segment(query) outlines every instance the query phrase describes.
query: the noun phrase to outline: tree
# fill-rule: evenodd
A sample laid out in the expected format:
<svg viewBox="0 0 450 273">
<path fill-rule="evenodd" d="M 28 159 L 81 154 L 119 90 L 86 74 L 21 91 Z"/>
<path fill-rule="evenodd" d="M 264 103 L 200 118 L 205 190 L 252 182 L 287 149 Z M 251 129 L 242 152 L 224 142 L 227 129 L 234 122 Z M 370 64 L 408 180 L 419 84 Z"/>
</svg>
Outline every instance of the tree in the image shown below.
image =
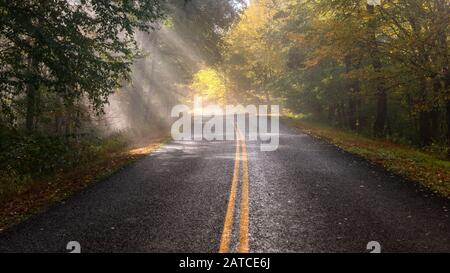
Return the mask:
<svg viewBox="0 0 450 273">
<path fill-rule="evenodd" d="M 241 19 L 228 34 L 226 40 L 227 51 L 225 54 L 225 70 L 227 70 L 233 80 L 241 84 L 250 83 L 246 87 L 247 91 L 253 90 L 252 96 L 270 103 L 271 97 L 269 85 L 277 76 L 281 62 L 276 62 L 281 59 L 279 53 L 275 48 L 278 45 L 270 43 L 266 36 L 271 26 L 270 21 L 276 15 L 277 9 L 276 3 L 268 0 L 259 0 L 253 1 L 249 8 L 244 12 Z"/>
<path fill-rule="evenodd" d="M 120 84 L 122 80 L 127 78 L 133 61 L 137 53 L 137 49 L 134 37 L 136 30 L 147 31 L 152 29 L 156 21 L 163 17 L 163 7 L 159 0 L 117 1 L 83 0 L 79 1 L 56 0 L 34 1 L 36 0 L 12 1 L 1 0 L 0 5 L 0 59 L 2 65 L 0 71 L 0 97 L 2 113 L 15 114 L 12 108 L 18 99 L 26 95 L 26 129 L 35 130 L 40 105 L 39 96 L 43 89 L 62 98 L 65 105 L 71 105 L 86 98 L 97 113 L 101 112 L 110 95 Z"/>
<path fill-rule="evenodd" d="M 448 76 L 450 49 L 448 45 L 450 20 L 450 2 L 443 0 L 383 0 L 378 7 L 367 5 L 367 0 L 311 0 L 293 1 L 261 0 L 252 2 L 245 15 L 230 31 L 227 50 L 228 61 L 223 67 L 231 67 L 229 76 L 242 92 L 252 95 L 260 85 L 291 111 L 302 113 L 317 120 L 378 137 L 388 137 L 425 146 L 433 144 L 442 145 L 450 142 L 450 112 Z M 258 10 L 264 10 L 263 15 L 251 17 Z"/>
</svg>

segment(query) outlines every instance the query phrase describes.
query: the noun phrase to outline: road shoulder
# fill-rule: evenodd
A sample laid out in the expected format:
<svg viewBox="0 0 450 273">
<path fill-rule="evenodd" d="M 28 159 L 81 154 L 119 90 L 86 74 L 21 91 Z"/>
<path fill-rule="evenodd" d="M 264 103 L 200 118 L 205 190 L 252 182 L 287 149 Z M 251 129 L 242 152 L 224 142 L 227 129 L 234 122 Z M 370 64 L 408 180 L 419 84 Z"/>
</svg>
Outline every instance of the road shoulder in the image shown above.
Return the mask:
<svg viewBox="0 0 450 273">
<path fill-rule="evenodd" d="M 345 151 L 369 160 L 371 162 L 381 166 L 388 171 L 417 182 L 436 193 L 448 198 L 450 197 L 450 161 L 443 160 L 434 155 L 403 145 L 397 144 L 384 140 L 368 138 L 357 134 L 318 124 L 290 118 L 283 118 L 283 122 L 288 126 L 298 128 L 313 137 L 322 139 L 336 146 Z"/>
<path fill-rule="evenodd" d="M 103 180 L 140 159 L 152 153 L 168 141 L 167 137 L 152 139 L 148 144 L 137 147 L 132 147 L 125 150 L 109 154 L 100 160 L 83 165 L 69 171 L 61 172 L 33 182 L 23 190 L 7 197 L 0 201 L 0 232 L 1 232 L 12 226 L 21 222 L 38 213 L 45 211 L 51 206 L 68 198 L 74 194 L 94 184 Z"/>
</svg>

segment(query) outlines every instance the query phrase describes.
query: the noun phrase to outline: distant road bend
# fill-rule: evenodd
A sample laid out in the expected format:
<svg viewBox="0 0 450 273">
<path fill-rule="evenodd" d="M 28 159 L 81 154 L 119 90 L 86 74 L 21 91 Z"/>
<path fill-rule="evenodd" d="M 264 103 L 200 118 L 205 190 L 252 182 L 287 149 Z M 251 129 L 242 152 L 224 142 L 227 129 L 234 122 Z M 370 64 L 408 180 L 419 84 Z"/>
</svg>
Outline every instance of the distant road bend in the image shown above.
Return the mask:
<svg viewBox="0 0 450 273">
<path fill-rule="evenodd" d="M 101 182 L 52 207 L 47 211 L 11 228 L 0 235 L 0 252 L 67 252 L 66 246 L 69 241 L 79 241 L 83 252 L 298 252 L 366 252 L 367 242 L 379 241 L 383 252 L 450 252 L 450 237 L 449 200 L 434 195 L 415 184 L 393 175 L 359 158 L 344 152 L 334 146 L 313 138 L 296 129 L 280 126 L 280 148 L 274 152 L 261 152 L 259 143 L 245 140 L 208 142 L 171 142 L 156 152 Z"/>
</svg>

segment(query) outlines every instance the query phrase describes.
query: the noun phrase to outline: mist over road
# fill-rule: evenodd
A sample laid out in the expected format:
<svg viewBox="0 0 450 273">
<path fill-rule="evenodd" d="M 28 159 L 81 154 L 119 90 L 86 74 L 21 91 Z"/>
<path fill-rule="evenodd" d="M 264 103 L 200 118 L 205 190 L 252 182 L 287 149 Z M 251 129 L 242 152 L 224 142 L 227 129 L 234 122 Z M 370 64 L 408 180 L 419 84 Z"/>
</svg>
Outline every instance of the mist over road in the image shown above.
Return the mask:
<svg viewBox="0 0 450 273">
<path fill-rule="evenodd" d="M 70 241 L 79 241 L 82 252 L 219 252 L 219 248 L 231 252 L 365 252 L 369 241 L 379 241 L 383 252 L 450 252 L 450 202 L 446 199 L 436 196 L 414 183 L 404 180 L 320 140 L 314 139 L 298 130 L 281 126 L 279 150 L 272 152 L 261 152 L 259 143 L 230 141 L 210 142 L 171 142 L 156 152 L 97 184 L 40 214 L 0 234 L 0 252 L 68 252 L 65 245 Z M 246 182 L 248 193 L 246 201 Z M 233 181 L 235 189 L 233 198 Z"/>
</svg>

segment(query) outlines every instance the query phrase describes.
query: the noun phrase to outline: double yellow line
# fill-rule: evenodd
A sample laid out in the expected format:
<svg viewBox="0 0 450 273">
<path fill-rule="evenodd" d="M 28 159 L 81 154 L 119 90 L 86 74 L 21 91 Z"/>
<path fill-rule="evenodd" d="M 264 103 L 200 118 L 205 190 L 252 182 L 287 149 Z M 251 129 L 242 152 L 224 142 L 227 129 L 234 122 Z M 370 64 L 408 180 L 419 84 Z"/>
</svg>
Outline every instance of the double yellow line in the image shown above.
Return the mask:
<svg viewBox="0 0 450 273">
<path fill-rule="evenodd" d="M 238 129 L 236 132 L 237 137 L 236 144 L 235 161 L 230 193 L 221 240 L 219 252 L 222 253 L 228 253 L 230 250 L 230 242 L 232 233 L 235 210 L 236 197 L 238 189 L 239 175 L 241 157 L 242 155 L 242 174 L 241 197 L 239 216 L 239 238 L 238 253 L 248 253 L 249 251 L 249 189 L 248 164 L 247 148 L 246 145 L 245 138 Z"/>
</svg>

